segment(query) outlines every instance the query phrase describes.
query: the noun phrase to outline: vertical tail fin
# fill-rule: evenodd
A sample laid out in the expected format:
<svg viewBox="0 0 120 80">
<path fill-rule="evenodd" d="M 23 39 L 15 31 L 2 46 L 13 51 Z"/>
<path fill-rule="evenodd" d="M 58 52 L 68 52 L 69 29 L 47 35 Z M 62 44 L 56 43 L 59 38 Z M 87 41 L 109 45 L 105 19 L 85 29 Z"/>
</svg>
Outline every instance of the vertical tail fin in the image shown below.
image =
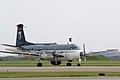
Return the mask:
<svg viewBox="0 0 120 80">
<path fill-rule="evenodd" d="M 23 28 L 23 24 L 18 24 L 17 27 L 17 35 L 16 42 L 16 46 L 21 46 L 25 44 L 26 42 L 24 33 Z"/>
<path fill-rule="evenodd" d="M 32 45 L 34 43 L 30 43 L 26 41 L 23 28 L 24 25 L 22 24 L 18 24 L 17 27 L 17 35 L 16 42 L 16 46 L 21 46 L 28 45 Z"/>
</svg>

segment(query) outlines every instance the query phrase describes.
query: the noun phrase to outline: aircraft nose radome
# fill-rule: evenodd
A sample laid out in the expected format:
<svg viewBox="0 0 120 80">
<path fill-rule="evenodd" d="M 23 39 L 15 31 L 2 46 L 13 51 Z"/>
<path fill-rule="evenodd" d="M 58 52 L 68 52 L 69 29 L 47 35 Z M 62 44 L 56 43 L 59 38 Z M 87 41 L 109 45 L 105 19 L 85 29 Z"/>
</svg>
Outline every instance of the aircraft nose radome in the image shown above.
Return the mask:
<svg viewBox="0 0 120 80">
<path fill-rule="evenodd" d="M 19 28 L 23 28 L 24 25 L 22 24 L 18 24 L 17 27 Z"/>
</svg>

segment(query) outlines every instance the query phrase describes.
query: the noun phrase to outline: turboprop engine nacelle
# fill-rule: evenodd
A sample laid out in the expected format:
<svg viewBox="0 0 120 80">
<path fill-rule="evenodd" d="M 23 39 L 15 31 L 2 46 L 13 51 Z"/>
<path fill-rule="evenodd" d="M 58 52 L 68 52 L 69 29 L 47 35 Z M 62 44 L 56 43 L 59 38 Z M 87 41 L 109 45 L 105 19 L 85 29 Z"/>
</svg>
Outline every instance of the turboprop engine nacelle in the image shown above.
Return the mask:
<svg viewBox="0 0 120 80">
<path fill-rule="evenodd" d="M 36 53 L 40 55 L 40 58 L 53 58 L 53 54 L 52 53 L 42 52 L 38 52 Z"/>
<path fill-rule="evenodd" d="M 82 52 L 80 52 L 80 57 L 83 58 L 84 57 L 84 53 Z"/>
<path fill-rule="evenodd" d="M 50 54 L 43 52 L 45 53 L 40 54 L 40 57 L 45 59 L 46 58 L 53 58 L 53 54 L 52 53 L 48 53 Z"/>
</svg>

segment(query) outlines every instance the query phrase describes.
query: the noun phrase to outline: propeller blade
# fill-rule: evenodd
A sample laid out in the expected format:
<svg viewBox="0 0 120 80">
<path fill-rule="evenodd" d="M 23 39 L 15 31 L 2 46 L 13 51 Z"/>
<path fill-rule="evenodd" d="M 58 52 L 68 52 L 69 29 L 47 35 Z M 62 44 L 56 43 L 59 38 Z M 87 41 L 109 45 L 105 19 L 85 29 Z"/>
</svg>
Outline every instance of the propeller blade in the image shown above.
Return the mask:
<svg viewBox="0 0 120 80">
<path fill-rule="evenodd" d="M 85 44 L 83 44 L 83 48 L 84 58 L 84 63 L 86 63 L 86 55 Z"/>
<path fill-rule="evenodd" d="M 86 53 L 85 48 L 85 44 L 83 44 L 83 49 L 84 51 L 82 52 Z"/>
<path fill-rule="evenodd" d="M 53 46 L 54 50 L 53 55 L 55 60 L 55 64 L 57 64 L 57 57 L 55 55 L 56 51 L 56 47 L 54 43 Z"/>
</svg>

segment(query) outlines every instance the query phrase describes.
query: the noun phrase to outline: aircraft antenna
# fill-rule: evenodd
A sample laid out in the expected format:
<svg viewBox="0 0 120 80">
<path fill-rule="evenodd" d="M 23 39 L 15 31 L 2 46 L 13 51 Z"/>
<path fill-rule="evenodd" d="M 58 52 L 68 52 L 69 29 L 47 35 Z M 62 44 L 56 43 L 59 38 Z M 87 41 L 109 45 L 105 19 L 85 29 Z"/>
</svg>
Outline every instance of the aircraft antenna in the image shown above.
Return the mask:
<svg viewBox="0 0 120 80">
<path fill-rule="evenodd" d="M 72 38 L 70 36 L 69 41 L 68 43 L 71 44 L 72 42 Z"/>
<path fill-rule="evenodd" d="M 69 38 L 69 42 L 72 42 L 72 38 Z"/>
</svg>

